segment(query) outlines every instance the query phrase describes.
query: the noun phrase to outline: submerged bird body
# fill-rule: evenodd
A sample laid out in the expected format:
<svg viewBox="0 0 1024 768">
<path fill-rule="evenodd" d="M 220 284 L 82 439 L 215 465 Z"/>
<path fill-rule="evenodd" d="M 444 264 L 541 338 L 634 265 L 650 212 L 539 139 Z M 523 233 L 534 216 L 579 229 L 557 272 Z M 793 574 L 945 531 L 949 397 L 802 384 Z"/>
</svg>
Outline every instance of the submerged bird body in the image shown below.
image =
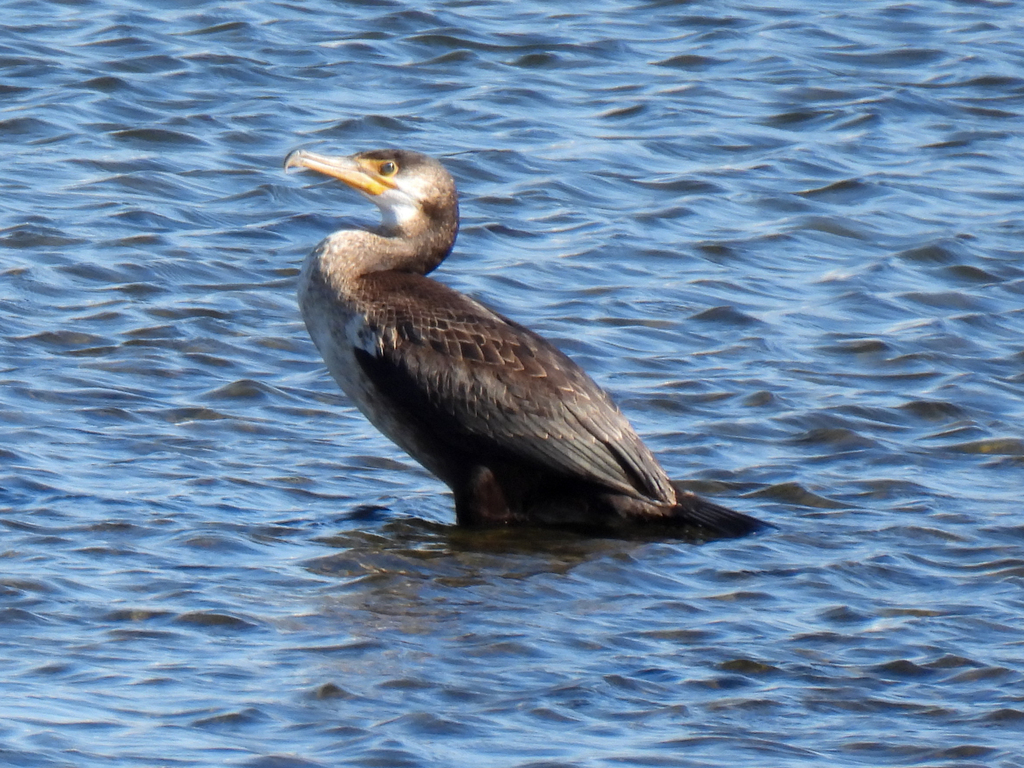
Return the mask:
<svg viewBox="0 0 1024 768">
<path fill-rule="evenodd" d="M 737 535 L 761 528 L 758 520 L 703 500 L 673 483 L 606 393 L 574 362 L 541 337 L 474 300 L 426 276 L 450 253 L 458 230 L 457 194 L 451 176 L 435 159 L 403 150 L 380 150 L 343 158 L 322 156 L 300 150 L 287 157 L 285 167 L 304 167 L 339 178 L 378 204 L 384 221 L 376 230 L 343 230 L 330 235 L 304 260 L 299 282 L 299 304 L 311 337 L 336 381 L 371 423 L 453 490 L 457 521 L 466 525 L 540 524 L 598 528 L 650 524 L 698 528 L 717 535 Z"/>
</svg>

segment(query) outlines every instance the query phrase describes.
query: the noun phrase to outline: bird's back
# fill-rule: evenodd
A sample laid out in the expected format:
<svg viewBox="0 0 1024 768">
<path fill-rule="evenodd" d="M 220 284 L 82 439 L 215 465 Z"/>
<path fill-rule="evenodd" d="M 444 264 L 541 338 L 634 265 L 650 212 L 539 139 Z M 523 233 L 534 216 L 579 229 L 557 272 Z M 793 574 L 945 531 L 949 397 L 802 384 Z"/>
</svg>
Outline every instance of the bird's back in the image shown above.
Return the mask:
<svg viewBox="0 0 1024 768">
<path fill-rule="evenodd" d="M 575 480 L 591 482 L 618 492 L 671 503 L 675 495 L 668 477 L 610 398 L 578 365 L 542 337 L 455 290 L 422 275 L 382 271 L 361 277 L 352 297 L 361 308 L 378 346 L 357 352 L 357 360 L 368 377 L 407 415 L 452 448 L 530 465 Z"/>
</svg>

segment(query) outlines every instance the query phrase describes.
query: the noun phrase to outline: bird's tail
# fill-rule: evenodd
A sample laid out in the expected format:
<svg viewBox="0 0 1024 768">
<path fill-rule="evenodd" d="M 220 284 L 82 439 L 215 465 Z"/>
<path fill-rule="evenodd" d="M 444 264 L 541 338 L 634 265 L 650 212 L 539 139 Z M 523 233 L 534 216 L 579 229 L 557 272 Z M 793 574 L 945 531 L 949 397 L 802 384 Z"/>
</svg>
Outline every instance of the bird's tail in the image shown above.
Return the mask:
<svg viewBox="0 0 1024 768">
<path fill-rule="evenodd" d="M 738 537 L 771 527 L 771 524 L 764 522 L 753 517 L 716 504 L 680 487 L 678 483 L 672 482 L 677 494 L 676 503 L 664 520 L 665 523 L 677 526 L 697 528 L 712 534 L 725 537 Z"/>
</svg>

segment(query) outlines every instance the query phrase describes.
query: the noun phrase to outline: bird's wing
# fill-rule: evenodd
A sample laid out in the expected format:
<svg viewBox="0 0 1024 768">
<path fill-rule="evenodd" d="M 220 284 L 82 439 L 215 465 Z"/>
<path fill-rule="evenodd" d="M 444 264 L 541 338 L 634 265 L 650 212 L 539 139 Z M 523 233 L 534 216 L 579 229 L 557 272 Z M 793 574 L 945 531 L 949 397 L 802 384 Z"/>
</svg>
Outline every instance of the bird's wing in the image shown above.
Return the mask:
<svg viewBox="0 0 1024 768">
<path fill-rule="evenodd" d="M 380 341 L 372 350 L 357 350 L 357 358 L 364 371 L 394 403 L 455 447 L 532 463 L 572 478 L 589 480 L 626 493 L 671 502 L 676 498 L 668 477 L 610 398 L 578 365 L 538 335 L 459 293 L 421 275 L 386 272 L 363 277 L 364 296 L 387 297 L 386 301 L 372 301 L 368 319 Z"/>
</svg>

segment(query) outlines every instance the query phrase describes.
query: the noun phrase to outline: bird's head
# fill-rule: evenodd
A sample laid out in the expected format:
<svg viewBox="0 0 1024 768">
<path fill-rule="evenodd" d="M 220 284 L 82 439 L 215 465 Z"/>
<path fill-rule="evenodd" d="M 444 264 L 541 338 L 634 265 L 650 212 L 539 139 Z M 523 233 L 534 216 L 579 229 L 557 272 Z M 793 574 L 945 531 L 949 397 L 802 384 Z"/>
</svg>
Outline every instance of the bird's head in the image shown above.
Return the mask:
<svg viewBox="0 0 1024 768">
<path fill-rule="evenodd" d="M 439 223 L 454 213 L 457 220 L 457 196 L 454 181 L 446 169 L 435 159 L 413 151 L 394 149 L 379 149 L 346 156 L 327 156 L 300 149 L 292 152 L 285 158 L 284 169 L 303 168 L 334 177 L 360 192 L 380 208 L 385 229 L 404 230 L 414 229 L 417 223 L 429 225 Z"/>
</svg>

